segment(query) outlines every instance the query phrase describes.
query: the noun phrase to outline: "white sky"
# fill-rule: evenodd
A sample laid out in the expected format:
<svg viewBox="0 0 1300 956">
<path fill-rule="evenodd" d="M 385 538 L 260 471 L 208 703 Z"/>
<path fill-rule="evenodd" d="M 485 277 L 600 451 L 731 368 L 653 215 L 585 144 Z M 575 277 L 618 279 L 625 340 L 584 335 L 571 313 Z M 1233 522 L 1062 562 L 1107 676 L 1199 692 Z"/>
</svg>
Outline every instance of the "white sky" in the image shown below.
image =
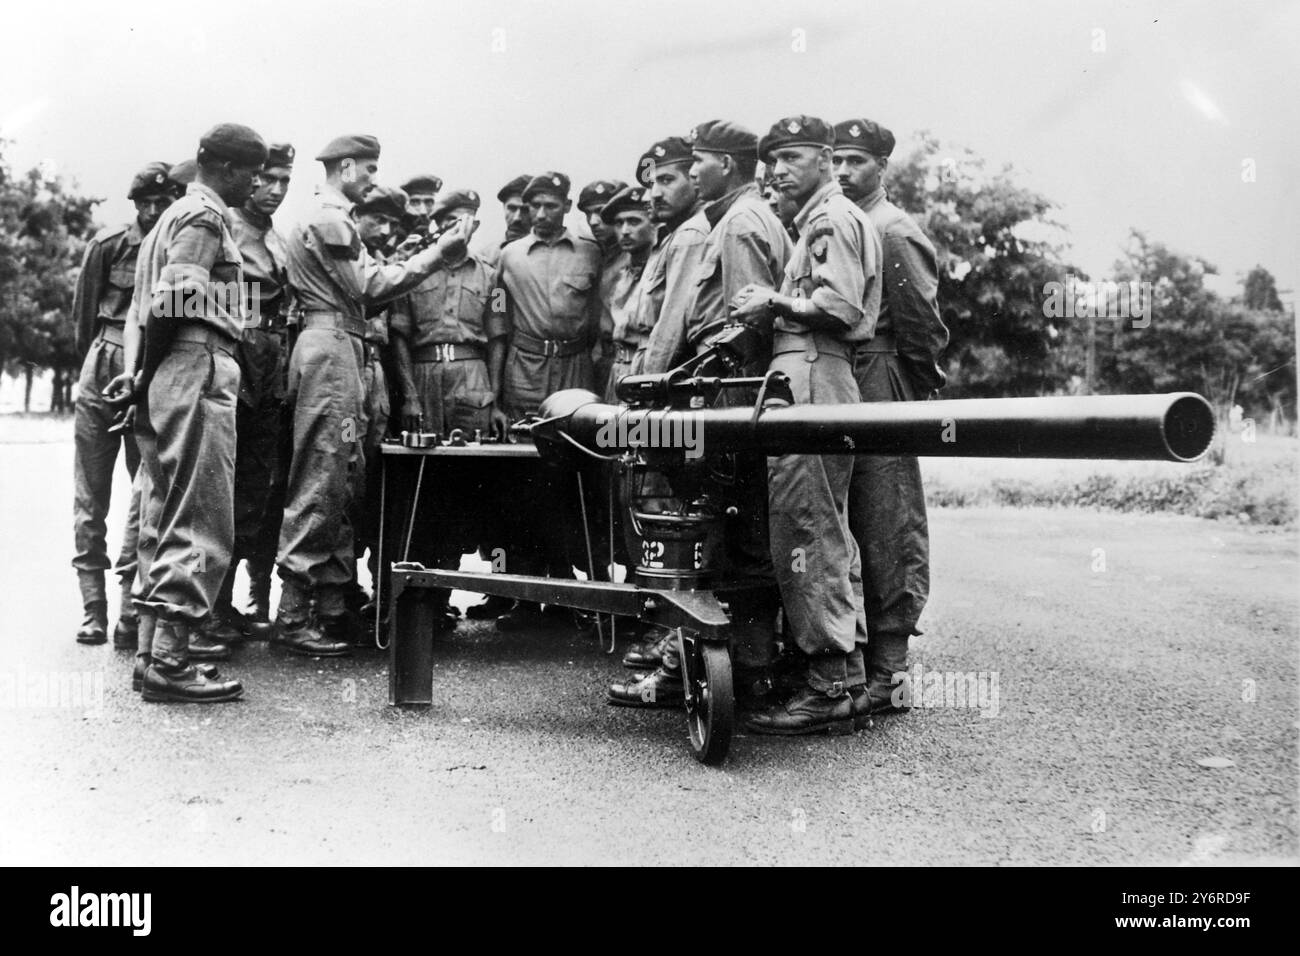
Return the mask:
<svg viewBox="0 0 1300 956">
<path fill-rule="evenodd" d="M 309 159 L 335 134 L 367 131 L 382 140 L 381 179 L 394 185 L 423 170 L 489 195 L 518 172 L 560 169 L 580 184 L 597 177 L 631 178 L 637 157 L 652 141 L 712 118 L 733 118 L 761 133 L 779 117 L 803 111 L 834 121 L 863 114 L 894 129 L 902 155 L 920 128 L 1020 171 L 1019 180 L 1060 203 L 1075 262 L 1095 275 L 1108 271 L 1132 224 L 1179 250 L 1204 256 L 1231 280 L 1260 262 L 1289 290 L 1300 282 L 1300 130 L 1300 2 L 877 2 L 792 3 L 775 0 L 657 0 L 629 4 L 588 0 L 487 0 L 475 4 L 392 0 L 368 3 L 227 0 L 199 5 L 141 0 L 77 3 L 48 0 L 7 6 L 0 69 L 0 123 L 15 170 L 46 160 L 106 201 L 99 216 L 106 223 L 131 217 L 125 195 L 132 173 L 147 161 L 192 156 L 201 132 L 220 121 L 243 122 L 300 150 L 294 182 L 278 221 L 285 228 L 308 208 L 321 167 Z M 488 241 L 502 234 L 499 207 L 492 201 L 480 216 Z M 796 30 L 804 31 L 806 52 L 792 50 Z M 1242 182 L 1246 160 L 1254 162 L 1255 182 Z"/>
</svg>

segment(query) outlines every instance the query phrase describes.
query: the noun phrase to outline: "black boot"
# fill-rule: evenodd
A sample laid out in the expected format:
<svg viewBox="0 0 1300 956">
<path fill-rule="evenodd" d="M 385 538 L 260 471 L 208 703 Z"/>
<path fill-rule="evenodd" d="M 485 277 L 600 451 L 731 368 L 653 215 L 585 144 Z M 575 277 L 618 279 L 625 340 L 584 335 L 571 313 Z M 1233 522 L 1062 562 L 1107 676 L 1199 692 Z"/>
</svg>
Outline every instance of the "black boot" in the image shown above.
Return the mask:
<svg viewBox="0 0 1300 956">
<path fill-rule="evenodd" d="M 249 561 L 247 566 L 250 578 L 249 596 L 251 605 L 249 616 L 256 621 L 267 623 L 272 622 L 272 613 L 270 604 L 271 582 L 271 567 L 253 563 Z"/>
<path fill-rule="evenodd" d="M 349 656 L 351 652 L 351 643 L 339 640 L 326 632 L 325 627 L 309 619 L 298 621 L 277 620 L 274 634 L 269 643 L 296 655 L 312 657 L 336 657 Z"/>
<path fill-rule="evenodd" d="M 678 708 L 684 706 L 684 685 L 680 669 L 669 670 L 661 666 L 652 671 L 646 672 L 627 681 L 615 683 L 609 688 L 607 698 L 609 703 L 621 706 L 652 708 Z"/>
<path fill-rule="evenodd" d="M 212 703 L 236 700 L 243 694 L 243 687 L 238 681 L 213 679 L 205 676 L 194 665 L 172 666 L 153 660 L 143 674 L 141 691 L 143 700 L 151 702 Z"/>
<path fill-rule="evenodd" d="M 107 643 L 107 600 L 103 571 L 79 571 L 78 576 L 83 605 L 83 620 L 76 634 L 76 642 L 88 645 L 95 645 Z"/>
<path fill-rule="evenodd" d="M 477 605 L 473 605 L 466 609 L 465 615 L 467 619 L 476 620 L 493 620 L 512 609 L 514 603 L 512 599 L 496 596 L 489 596 L 485 601 Z"/>
<path fill-rule="evenodd" d="M 832 697 L 807 686 L 784 702 L 750 714 L 744 724 L 752 733 L 776 735 L 799 735 L 825 733 L 834 735 L 851 734 L 855 728 L 852 698 L 846 691 Z"/>
</svg>

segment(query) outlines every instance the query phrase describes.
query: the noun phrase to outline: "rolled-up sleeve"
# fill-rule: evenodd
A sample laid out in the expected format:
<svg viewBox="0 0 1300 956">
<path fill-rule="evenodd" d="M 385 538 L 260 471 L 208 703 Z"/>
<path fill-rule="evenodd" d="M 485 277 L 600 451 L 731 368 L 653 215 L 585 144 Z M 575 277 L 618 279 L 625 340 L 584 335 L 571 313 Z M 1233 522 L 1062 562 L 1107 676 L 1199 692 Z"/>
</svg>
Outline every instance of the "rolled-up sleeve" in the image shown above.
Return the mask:
<svg viewBox="0 0 1300 956">
<path fill-rule="evenodd" d="M 842 222 L 832 215 L 816 220 L 809 238 L 809 247 L 812 269 L 811 278 L 812 290 L 808 299 L 832 321 L 826 324 L 841 332 L 849 332 L 862 321 L 867 278 L 878 273 L 879 249 L 864 241 L 864 237 L 854 221 Z"/>
</svg>

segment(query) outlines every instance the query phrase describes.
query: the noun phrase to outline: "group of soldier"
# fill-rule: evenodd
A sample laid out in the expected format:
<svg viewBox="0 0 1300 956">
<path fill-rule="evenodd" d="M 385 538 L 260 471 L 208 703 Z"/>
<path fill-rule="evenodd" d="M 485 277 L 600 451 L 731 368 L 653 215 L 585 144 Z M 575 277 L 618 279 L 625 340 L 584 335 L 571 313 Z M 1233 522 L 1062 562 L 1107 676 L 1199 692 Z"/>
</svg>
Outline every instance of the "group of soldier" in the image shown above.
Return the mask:
<svg viewBox="0 0 1300 956">
<path fill-rule="evenodd" d="M 785 373 L 798 404 L 927 399 L 945 383 L 937 360 L 948 339 L 936 305 L 937 269 L 933 246 L 881 186 L 895 137 L 866 118 L 834 124 L 803 115 L 780 119 L 762 138 L 735 122 L 711 121 L 652 144 L 636 162 L 634 183 L 600 179 L 581 189 L 576 202 L 592 236 L 568 229 L 572 183 L 562 172 L 517 176 L 498 191 L 508 229 L 499 249 L 470 249 L 481 196 L 420 174 L 397 188 L 377 184 L 380 143 L 370 135 L 339 136 L 315 156 L 325 170 L 313 212 L 284 237 L 271 223 L 294 173 L 295 150 L 233 123 L 205 133 L 193 161 L 148 164 L 131 183 L 136 220 L 98 233 L 88 245 L 75 303 L 79 347 L 87 350 L 76 403 L 76 558 L 85 614 L 76 640 L 97 645 L 108 638 L 105 523 L 118 446 L 134 479 L 126 534 L 117 565 L 123 598 L 112 636 L 115 647 L 137 650 L 133 682 L 146 701 L 235 700 L 244 688 L 215 669 L 234 643 L 257 638 L 304 656 L 345 656 L 361 639 L 361 615 L 385 613 L 358 585 L 357 564 L 368 548 L 377 581 L 377 448 L 390 429 L 505 440 L 508 423 L 535 415 L 549 394 L 576 387 L 601 392 L 611 402 L 624 375 L 664 373 L 706 350 L 718 331 L 748 325 L 762 344 L 751 365 Z M 738 571 L 772 580 L 771 599 L 731 609 L 749 729 L 759 733 L 847 732 L 899 704 L 891 693 L 928 594 L 928 537 L 919 469 L 914 457 L 788 455 L 737 461 L 735 489 L 744 518 L 728 530 L 727 555 Z M 610 702 L 632 706 L 682 705 L 680 650 L 672 633 L 647 630 L 623 658 L 636 676 L 609 688 Z M 506 630 L 543 623 L 539 605 L 491 598 L 466 612 Z M 573 573 L 548 566 L 538 542 L 514 541 L 522 573 Z M 234 607 L 233 583 L 241 561 L 251 582 L 249 611 Z M 435 540 L 425 560 L 454 567 L 462 548 Z M 281 580 L 280 605 L 269 607 L 273 567 Z M 443 605 L 436 626 L 455 626 L 455 612 Z M 779 656 L 778 620 L 789 651 Z"/>
</svg>

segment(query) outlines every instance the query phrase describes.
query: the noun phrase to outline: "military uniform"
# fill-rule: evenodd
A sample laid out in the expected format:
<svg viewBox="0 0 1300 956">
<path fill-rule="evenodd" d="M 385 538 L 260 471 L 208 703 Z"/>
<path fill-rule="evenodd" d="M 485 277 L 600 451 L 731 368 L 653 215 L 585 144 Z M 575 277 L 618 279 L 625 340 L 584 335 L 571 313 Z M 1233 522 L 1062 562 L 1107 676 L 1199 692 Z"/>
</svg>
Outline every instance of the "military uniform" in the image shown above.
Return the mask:
<svg viewBox="0 0 1300 956">
<path fill-rule="evenodd" d="M 590 350 L 598 335 L 600 302 L 598 292 L 603 259 L 595 241 L 576 236 L 566 228 L 547 241 L 533 233 L 507 245 L 502 253 L 495 283 L 506 292 L 504 313 L 491 312 L 491 334 L 507 333 L 509 337 L 502 396 L 505 412 L 512 420 L 536 413 L 543 399 L 558 390 L 573 388 L 594 389 L 594 378 Z M 529 190 L 537 190 L 540 184 L 567 193 L 568 181 L 556 173 L 533 179 Z"/>
<path fill-rule="evenodd" d="M 328 183 L 317 189 L 319 208 L 293 231 L 288 243 L 288 275 L 297 297 L 299 333 L 290 361 L 287 399 L 294 405 L 293 450 L 277 560 L 283 588 L 277 620 L 284 634 L 299 634 L 307 627 L 314 598 L 316 618 L 323 622 L 339 621 L 346 612 L 345 588 L 355 577 L 353 502 L 362 480 L 368 416 L 364 378 L 367 304 L 394 298 L 415 285 L 436 267 L 440 256 L 434 246 L 399 264 L 381 265 L 366 252 L 349 213 L 353 203 Z M 378 156 L 378 143 L 370 137 L 354 137 L 332 143 L 317 159 Z"/>
<path fill-rule="evenodd" d="M 919 461 L 913 456 L 861 456 L 855 458 L 849 508 L 850 524 L 861 551 L 865 610 L 869 640 L 867 667 L 876 709 L 885 709 L 894 674 L 906 671 L 906 650 L 929 595 L 929 548 L 927 518 Z M 874 337 L 858 346 L 854 366 L 862 401 L 912 401 L 928 398 L 946 383 L 937 361 L 949 337 L 937 308 L 937 265 L 934 247 L 911 218 L 887 199 L 884 188 L 880 186 L 857 202 L 877 230 L 882 244 L 882 303 Z M 866 120 L 851 120 L 836 125 L 836 148 L 858 148 L 887 157 L 895 144 L 890 132 Z"/>
<path fill-rule="evenodd" d="M 232 211 L 232 230 L 244 260 L 244 275 L 249 293 L 250 316 L 235 353 L 241 369 L 238 413 L 235 494 L 235 556 L 223 593 L 224 603 L 228 608 L 235 567 L 240 559 L 247 559 L 254 592 L 254 604 L 264 610 L 269 604 L 269 575 L 275 559 L 273 540 L 278 536 L 288 452 L 285 394 L 288 353 L 287 316 L 290 304 L 285 240 L 275 229 L 270 218 L 250 206 Z M 291 146 L 286 161 L 278 162 L 275 147 L 268 165 L 285 165 L 292 160 Z"/>
<path fill-rule="evenodd" d="M 630 374 L 635 356 L 649 334 L 649 328 L 638 321 L 641 279 L 653 250 L 653 245 L 640 252 L 621 251 L 602 271 L 600 294 L 602 308 L 600 326 L 602 342 L 608 345 L 610 360 L 604 381 L 605 401 L 616 402 L 614 390 L 619 379 Z M 602 219 L 613 225 L 618 214 L 629 210 L 640 211 L 649 218 L 650 212 L 645 187 L 624 187 L 604 205 L 601 212 Z"/>
<path fill-rule="evenodd" d="M 233 505 L 236 411 L 240 374 L 234 353 L 244 322 L 242 258 L 232 231 L 230 211 L 219 195 L 204 184 L 191 182 L 184 197 L 171 206 L 142 243 L 136 276 L 139 290 L 135 323 L 143 330 L 166 314 L 179 320 L 172 345 L 155 370 L 136 416 L 145 478 L 141 486 L 141 568 L 135 601 L 141 612 L 157 620 L 157 630 L 141 628 L 140 655 L 181 680 L 190 679 L 188 635 L 209 616 L 230 562 L 234 541 Z M 265 159 L 265 144 L 244 127 L 217 127 L 204 138 L 201 148 L 251 166 L 251 153 Z M 179 306 L 202 301 L 201 317 Z M 152 673 L 144 676 L 146 697 L 154 685 Z"/>
<path fill-rule="evenodd" d="M 806 682 L 814 693 L 844 702 L 848 689 L 866 683 L 862 649 L 866 636 L 860 588 L 860 554 L 848 521 L 848 496 L 854 461 L 841 456 L 785 455 L 769 458 L 769 505 L 772 560 L 781 589 L 788 633 L 809 658 Z M 880 242 L 872 224 L 832 180 L 811 194 L 793 222 L 799 237 L 785 272 L 780 294 L 811 303 L 827 315 L 814 326 L 781 314 L 775 321 L 771 370 L 787 374 L 796 403 L 834 404 L 858 402 L 860 393 L 852 371 L 856 345 L 872 337 L 880 306 Z M 759 146 L 762 157 L 785 145 L 829 147 L 833 141 L 829 126 L 812 117 L 793 117 L 777 123 Z M 829 730 L 851 728 L 852 712 L 830 711 Z M 751 729 L 778 733 L 769 720 L 751 720 Z"/>
<path fill-rule="evenodd" d="M 133 434 L 109 433 L 119 411 L 102 398 L 102 389 L 123 371 L 123 336 L 135 285 L 135 270 L 143 236 L 138 219 L 128 224 L 99 231 L 87 245 L 72 304 L 77 348 L 85 356 L 78 383 L 74 428 L 74 567 L 77 571 L 87 618 L 77 636 L 84 644 L 106 641 L 106 596 L 103 573 L 110 567 L 106 546 L 106 518 L 110 504 L 113 472 L 120 447 L 133 480 L 138 468 L 139 455 Z M 138 508 L 132 505 L 116 570 L 121 577 L 123 596 L 128 596 L 136 571 L 136 545 Z M 153 162 L 135 177 L 127 197 L 133 199 L 154 193 L 170 194 L 174 186 L 169 177 L 170 165 Z M 124 601 L 122 617 L 130 620 L 135 614 L 128 601 Z"/>
</svg>

